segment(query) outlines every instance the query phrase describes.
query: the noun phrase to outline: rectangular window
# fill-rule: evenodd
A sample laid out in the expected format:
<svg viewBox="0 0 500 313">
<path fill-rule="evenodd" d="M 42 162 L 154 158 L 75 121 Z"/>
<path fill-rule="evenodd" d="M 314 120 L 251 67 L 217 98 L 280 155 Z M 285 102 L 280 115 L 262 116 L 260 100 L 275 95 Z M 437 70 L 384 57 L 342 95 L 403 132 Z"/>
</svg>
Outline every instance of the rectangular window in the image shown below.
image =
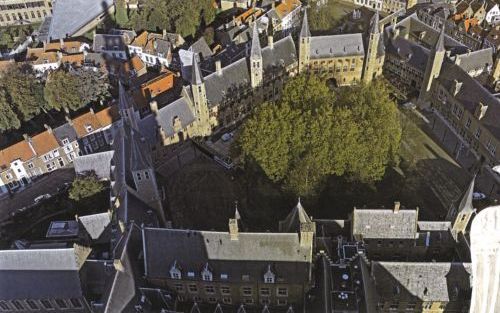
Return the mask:
<svg viewBox="0 0 500 313">
<path fill-rule="evenodd" d="M 33 169 L 34 167 L 33 163 L 31 161 L 29 164 L 28 162 L 28 167 L 29 169 Z"/>
<path fill-rule="evenodd" d="M 217 301 L 218 300 L 214 297 L 209 297 L 208 300 L 209 303 L 216 303 Z"/>
<path fill-rule="evenodd" d="M 5 301 L 0 301 L 0 309 L 8 311 L 9 309 L 10 311 L 9 307 Z"/>
<path fill-rule="evenodd" d="M 213 294 L 215 293 L 215 289 L 214 286 L 210 285 L 206 285 L 208 286 L 205 286 L 205 292 L 209 294 Z"/>
<path fill-rule="evenodd" d="M 194 284 L 190 284 L 188 288 L 189 288 L 189 292 L 193 293 L 197 293 L 198 291 L 197 286 Z"/>
<path fill-rule="evenodd" d="M 279 289 L 278 287 L 277 294 L 279 296 L 288 296 L 288 289 L 285 287 L 280 287 Z"/>
<path fill-rule="evenodd" d="M 248 295 L 252 295 L 252 287 L 242 287 L 242 291 L 243 295 L 250 296 Z"/>
<path fill-rule="evenodd" d="M 481 129 L 479 126 L 476 131 L 475 136 L 478 140 L 479 139 L 481 134 Z"/>
<path fill-rule="evenodd" d="M 63 145 L 68 145 L 70 142 L 68 138 L 64 138 L 62 141 Z"/>
<path fill-rule="evenodd" d="M 227 280 L 228 278 L 228 274 L 221 274 L 220 277 L 222 280 Z"/>
<path fill-rule="evenodd" d="M 11 301 L 14 306 L 17 310 L 24 310 L 24 306 L 22 304 L 19 300 L 13 300 Z"/>
<path fill-rule="evenodd" d="M 150 178 L 149 172 L 147 171 L 144 172 L 145 176 L 145 179 L 149 180 Z M 208 280 L 207 278 L 206 280 Z"/>
<path fill-rule="evenodd" d="M 269 296 L 270 294 L 270 288 L 261 288 L 260 291 L 260 295 L 263 296 Z"/>
<path fill-rule="evenodd" d="M 191 278 L 194 278 L 195 277 L 195 273 L 190 271 L 190 272 L 187 273 L 187 276 Z"/>
<path fill-rule="evenodd" d="M 278 298 L 277 303 L 278 305 L 282 306 L 287 305 L 287 300 L 282 298 Z"/>
<path fill-rule="evenodd" d="M 66 303 L 63 299 L 55 299 L 55 301 L 59 308 L 64 309 L 68 307 Z"/>
<path fill-rule="evenodd" d="M 139 172 L 137 172 L 136 175 L 138 181 L 141 181 L 142 179 L 141 173 Z"/>
<path fill-rule="evenodd" d="M 175 290 L 178 292 L 184 292 L 184 288 L 183 284 L 178 284 L 180 283 L 173 285 L 175 286 Z"/>
<path fill-rule="evenodd" d="M 252 298 L 244 298 L 244 301 L 242 301 L 246 304 L 250 305 L 254 303 L 254 299 Z"/>
<path fill-rule="evenodd" d="M 230 287 L 226 286 L 221 286 L 220 289 L 221 294 L 228 295 L 230 294 Z"/>
<path fill-rule="evenodd" d="M 232 300 L 231 297 L 222 297 L 222 302 L 225 304 L 232 304 Z"/>
</svg>

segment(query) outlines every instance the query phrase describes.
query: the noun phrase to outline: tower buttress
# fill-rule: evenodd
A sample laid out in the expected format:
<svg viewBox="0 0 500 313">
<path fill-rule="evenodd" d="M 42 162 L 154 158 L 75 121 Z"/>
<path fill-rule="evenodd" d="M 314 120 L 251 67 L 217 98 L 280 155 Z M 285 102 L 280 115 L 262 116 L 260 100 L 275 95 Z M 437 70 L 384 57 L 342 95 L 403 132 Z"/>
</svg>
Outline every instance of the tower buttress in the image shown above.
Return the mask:
<svg viewBox="0 0 500 313">
<path fill-rule="evenodd" d="M 195 53 L 193 54 L 191 84 L 192 96 L 194 104 L 195 116 L 197 117 L 199 130 L 201 136 L 208 136 L 211 132 L 211 128 L 210 124 L 208 103 L 207 99 L 205 86 L 202 74 L 197 61 Z"/>
<path fill-rule="evenodd" d="M 432 86 L 433 81 L 439 76 L 443 62 L 445 57 L 446 51 L 444 44 L 444 35 L 445 27 L 444 24 L 437 41 L 435 46 L 431 49 L 426 67 L 419 97 L 419 101 L 423 102 L 427 100 Z"/>
<path fill-rule="evenodd" d="M 375 77 L 379 75 L 382 64 L 379 64 L 378 52 L 379 48 L 381 35 L 379 25 L 379 13 L 380 12 L 376 11 L 372 19 L 368 42 L 368 51 L 366 52 L 364 72 L 363 75 L 363 81 L 368 82 L 372 81 Z"/>
<path fill-rule="evenodd" d="M 475 180 L 475 175 L 469 184 L 462 197 L 457 207 L 453 204 L 450 209 L 447 215 L 446 219 L 452 223 L 452 227 L 451 232 L 453 237 L 454 237 L 456 241 L 459 233 L 464 233 L 469 222 L 472 216 L 475 211 L 472 203 L 474 186 Z"/>
</svg>

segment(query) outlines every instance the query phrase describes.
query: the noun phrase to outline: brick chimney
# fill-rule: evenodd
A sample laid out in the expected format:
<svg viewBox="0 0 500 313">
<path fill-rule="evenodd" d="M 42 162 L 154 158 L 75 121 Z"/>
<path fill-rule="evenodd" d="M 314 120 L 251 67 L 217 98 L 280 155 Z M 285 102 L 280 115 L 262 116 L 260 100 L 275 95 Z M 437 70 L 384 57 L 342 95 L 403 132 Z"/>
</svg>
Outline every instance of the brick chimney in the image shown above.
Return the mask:
<svg viewBox="0 0 500 313">
<path fill-rule="evenodd" d="M 393 211 L 394 213 L 398 213 L 400 209 L 400 203 L 401 202 L 397 201 L 395 202 L 394 203 L 394 207 Z"/>
<path fill-rule="evenodd" d="M 232 218 L 230 219 L 229 220 L 229 229 L 230 239 L 233 240 L 238 240 L 238 235 L 239 231 L 238 228 L 238 224 L 237 219 Z"/>
<path fill-rule="evenodd" d="M 221 60 L 216 60 L 215 63 L 216 71 L 217 75 L 221 76 L 222 75 L 222 71 Z"/>
</svg>

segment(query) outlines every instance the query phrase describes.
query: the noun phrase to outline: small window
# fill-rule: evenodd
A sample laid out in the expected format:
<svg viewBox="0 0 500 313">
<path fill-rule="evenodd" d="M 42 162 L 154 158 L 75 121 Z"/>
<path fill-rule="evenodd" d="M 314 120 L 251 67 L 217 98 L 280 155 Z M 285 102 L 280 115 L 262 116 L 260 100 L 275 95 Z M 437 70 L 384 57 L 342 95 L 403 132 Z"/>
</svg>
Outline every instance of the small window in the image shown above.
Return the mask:
<svg viewBox="0 0 500 313">
<path fill-rule="evenodd" d="M 270 296 L 270 288 L 261 288 L 260 291 L 260 295 L 263 296 Z"/>
<path fill-rule="evenodd" d="M 221 286 L 220 289 L 221 294 L 228 295 L 230 294 L 230 287 L 226 286 Z"/>
<path fill-rule="evenodd" d="M 280 287 L 279 289 L 278 287 L 277 294 L 279 296 L 288 296 L 288 289 L 284 287 Z"/>
<path fill-rule="evenodd" d="M 262 298 L 260 301 L 262 305 L 269 305 L 270 303 L 270 302 L 269 298 Z"/>
<path fill-rule="evenodd" d="M 225 304 L 232 304 L 232 300 L 231 297 L 222 297 L 222 302 Z"/>
<path fill-rule="evenodd" d="M 214 297 L 209 297 L 208 300 L 209 303 L 216 303 L 217 301 L 218 300 Z"/>
<path fill-rule="evenodd" d="M 244 303 L 250 305 L 254 303 L 254 299 L 252 298 L 245 298 L 244 301 Z"/>
<path fill-rule="evenodd" d="M 205 285 L 205 292 L 209 294 L 214 294 L 215 292 L 215 287 L 211 285 L 207 285 L 206 287 Z"/>
<path fill-rule="evenodd" d="M 281 306 L 287 305 L 287 300 L 282 298 L 278 298 L 277 303 L 280 307 Z"/>
<path fill-rule="evenodd" d="M 178 283 L 173 286 L 175 286 L 175 290 L 178 292 L 184 292 L 184 288 L 183 284 Z"/>
<path fill-rule="evenodd" d="M 70 142 L 68 138 L 64 138 L 62 141 L 63 145 L 68 145 Z"/>
<path fill-rule="evenodd" d="M 221 274 L 220 277 L 222 280 L 227 280 L 228 278 L 228 274 Z"/>
<path fill-rule="evenodd" d="M 149 180 L 150 178 L 149 172 L 147 171 L 144 172 L 145 178 L 145 179 Z"/>
<path fill-rule="evenodd" d="M 191 278 L 194 278 L 195 277 L 195 273 L 190 271 L 190 272 L 187 273 L 187 276 Z"/>
<path fill-rule="evenodd" d="M 242 290 L 243 295 L 250 296 L 248 295 L 252 295 L 252 287 L 243 287 Z"/>
<path fill-rule="evenodd" d="M 93 129 L 92 125 L 87 124 L 85 127 L 86 131 L 89 133 L 93 131 Z"/>
<path fill-rule="evenodd" d="M 197 293 L 198 291 L 197 286 L 194 284 L 190 284 L 188 288 L 189 288 L 189 292 L 193 293 Z"/>
<path fill-rule="evenodd" d="M 13 300 L 11 301 L 14 306 L 17 310 L 24 310 L 24 306 L 22 304 L 19 300 Z"/>
<path fill-rule="evenodd" d="M 142 180 L 142 176 L 140 172 L 137 172 L 136 175 L 137 180 L 140 181 Z"/>
<path fill-rule="evenodd" d="M 0 309 L 5 310 L 10 310 L 9 307 L 5 301 L 0 301 Z"/>
</svg>

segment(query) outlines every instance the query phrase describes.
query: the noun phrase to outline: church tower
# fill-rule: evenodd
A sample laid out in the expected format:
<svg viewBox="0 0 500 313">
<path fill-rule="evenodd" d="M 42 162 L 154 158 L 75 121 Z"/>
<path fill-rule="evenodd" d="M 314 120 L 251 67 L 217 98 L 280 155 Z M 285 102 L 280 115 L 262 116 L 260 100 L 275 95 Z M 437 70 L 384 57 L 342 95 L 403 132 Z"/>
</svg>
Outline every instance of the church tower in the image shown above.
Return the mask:
<svg viewBox="0 0 500 313">
<path fill-rule="evenodd" d="M 446 51 L 444 43 L 444 33 L 445 29 L 443 24 L 443 27 L 440 33 L 437 41 L 434 47 L 431 49 L 426 67 L 420 92 L 419 99 L 422 104 L 428 99 L 431 89 L 433 81 L 439 76 L 443 62 L 445 57 Z"/>
<path fill-rule="evenodd" d="M 301 31 L 299 37 L 299 73 L 303 72 L 303 71 L 307 70 L 309 64 L 310 58 L 310 51 L 311 35 L 308 24 L 307 15 L 307 11 L 304 11 L 304 15 L 302 25 Z"/>
<path fill-rule="evenodd" d="M 475 175 L 471 181 L 464 193 L 459 203 L 458 208 L 454 203 L 451 207 L 447 215 L 446 219 L 452 223 L 452 230 L 451 228 L 452 235 L 456 240 L 459 233 L 464 233 L 469 222 L 472 216 L 475 211 L 472 204 L 474 184 L 475 182 Z"/>
<path fill-rule="evenodd" d="M 192 96 L 194 105 L 195 115 L 197 118 L 197 122 L 199 130 L 199 135 L 203 136 L 207 136 L 211 134 L 211 129 L 209 115 L 208 103 L 207 99 L 205 86 L 202 74 L 195 54 L 193 54 L 192 67 L 191 84 Z"/>
<path fill-rule="evenodd" d="M 371 25 L 368 42 L 368 50 L 366 54 L 365 60 L 365 64 L 363 76 L 363 82 L 370 82 L 377 76 L 381 74 L 381 62 L 379 62 L 379 49 L 380 41 L 381 35 L 379 25 L 379 13 L 377 10 L 371 20 Z"/>
<path fill-rule="evenodd" d="M 256 21 L 254 22 L 253 29 L 252 42 L 250 60 L 251 87 L 255 89 L 262 86 L 263 78 L 263 65 L 262 54 L 259 37 L 259 34 Z"/>
<path fill-rule="evenodd" d="M 297 204 L 285 219 L 285 220 L 279 222 L 279 232 L 292 233 L 297 232 L 299 233 L 300 247 L 310 247 L 312 252 L 312 248 L 314 241 L 314 237 L 316 230 L 316 226 L 303 207 L 299 199 Z"/>
<path fill-rule="evenodd" d="M 119 81 L 119 112 L 123 122 L 126 123 L 132 127 L 136 129 L 137 129 L 137 123 L 133 105 L 132 101 L 129 100 L 129 96 L 125 89 L 125 88 L 121 81 Z"/>
</svg>

